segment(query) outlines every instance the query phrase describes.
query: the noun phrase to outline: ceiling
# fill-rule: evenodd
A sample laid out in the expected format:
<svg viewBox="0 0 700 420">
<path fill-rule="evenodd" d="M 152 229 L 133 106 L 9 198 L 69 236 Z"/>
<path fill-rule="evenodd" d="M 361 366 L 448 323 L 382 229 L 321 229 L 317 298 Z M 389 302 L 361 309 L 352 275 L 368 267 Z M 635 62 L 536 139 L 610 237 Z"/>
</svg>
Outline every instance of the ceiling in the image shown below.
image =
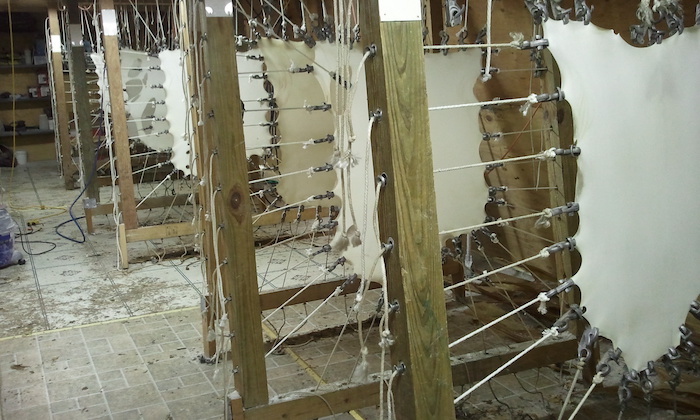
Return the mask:
<svg viewBox="0 0 700 420">
<path fill-rule="evenodd" d="M 12 11 L 15 12 L 40 11 L 42 12 L 46 10 L 48 5 L 53 5 L 57 4 L 58 0 L 4 0 L 0 0 L 0 11 L 8 11 L 8 1 Z"/>
</svg>

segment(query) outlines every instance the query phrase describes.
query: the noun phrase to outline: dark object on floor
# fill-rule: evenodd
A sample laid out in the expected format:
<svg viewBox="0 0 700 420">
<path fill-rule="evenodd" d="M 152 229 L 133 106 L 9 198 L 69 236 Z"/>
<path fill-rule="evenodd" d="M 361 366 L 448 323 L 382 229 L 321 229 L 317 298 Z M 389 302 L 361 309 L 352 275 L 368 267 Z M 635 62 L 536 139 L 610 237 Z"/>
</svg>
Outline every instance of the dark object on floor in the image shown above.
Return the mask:
<svg viewBox="0 0 700 420">
<path fill-rule="evenodd" d="M 15 160 L 13 151 L 9 148 L 0 144 L 0 167 L 8 167 L 17 166 L 16 160 Z"/>
</svg>

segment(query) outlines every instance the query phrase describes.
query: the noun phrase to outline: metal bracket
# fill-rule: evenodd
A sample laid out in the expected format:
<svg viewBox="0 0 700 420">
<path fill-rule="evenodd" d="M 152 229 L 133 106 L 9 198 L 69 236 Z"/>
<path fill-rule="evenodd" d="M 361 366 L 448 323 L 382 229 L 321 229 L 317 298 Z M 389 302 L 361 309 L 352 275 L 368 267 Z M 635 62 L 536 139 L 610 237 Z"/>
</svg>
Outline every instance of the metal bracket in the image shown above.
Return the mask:
<svg viewBox="0 0 700 420">
<path fill-rule="evenodd" d="M 568 148 L 569 149 L 564 149 L 558 148 L 554 149 L 554 153 L 559 156 L 572 156 L 576 157 L 580 156 L 581 152 L 581 148 L 577 146 L 573 145 Z"/>
<path fill-rule="evenodd" d="M 595 343 L 599 337 L 599 332 L 598 328 L 594 327 L 587 327 L 584 331 L 579 342 L 578 349 L 578 356 L 585 362 L 591 359 L 592 354 L 591 350 Z"/>
<path fill-rule="evenodd" d="M 691 303 L 690 307 L 690 311 L 689 312 L 696 318 L 700 320 L 700 303 L 696 300 L 695 300 Z"/>
<path fill-rule="evenodd" d="M 568 214 L 575 213 L 579 211 L 579 204 L 576 202 L 570 202 L 565 205 L 557 207 L 551 209 L 551 216 L 557 216 L 563 214 Z"/>
<path fill-rule="evenodd" d="M 327 111 L 331 109 L 331 104 L 325 103 L 325 102 L 321 105 L 308 105 L 304 107 L 307 111 L 311 112 L 312 111 Z"/>
<path fill-rule="evenodd" d="M 502 137 L 502 133 L 500 132 L 491 133 L 489 132 L 484 132 L 486 133 L 482 133 L 482 140 L 485 141 L 489 141 L 489 140 Z"/>
<path fill-rule="evenodd" d="M 403 362 L 399 362 L 399 364 L 392 367 L 392 371 L 396 372 L 398 376 L 406 372 L 407 368 L 407 367 Z"/>
<path fill-rule="evenodd" d="M 326 163 L 325 165 L 317 167 L 312 168 L 313 172 L 317 173 L 320 172 L 328 172 L 333 170 L 333 165 L 329 163 Z"/>
<path fill-rule="evenodd" d="M 553 101 L 563 101 L 565 98 L 564 92 L 562 91 L 560 87 L 557 87 L 555 92 L 550 94 L 547 93 L 536 95 L 537 104 L 538 103 Z"/>
<path fill-rule="evenodd" d="M 384 172 L 382 172 L 377 178 L 377 182 L 380 183 L 382 188 L 386 187 L 386 186 L 388 182 L 388 175 Z"/>
<path fill-rule="evenodd" d="M 533 20 L 536 25 L 540 25 L 543 21 L 547 21 L 549 17 L 548 12 L 547 5 L 545 0 L 525 0 L 525 5 L 532 16 Z"/>
<path fill-rule="evenodd" d="M 350 274 L 340 287 L 341 290 L 343 290 L 349 285 L 353 283 L 358 280 L 358 275 L 356 274 Z"/>
<path fill-rule="evenodd" d="M 572 236 L 563 241 L 550 246 L 546 249 L 550 254 L 560 252 L 566 250 L 573 251 L 576 247 L 576 241 Z"/>
<path fill-rule="evenodd" d="M 334 271 L 339 265 L 342 266 L 344 266 L 346 261 L 347 261 L 345 257 L 339 257 L 335 262 L 328 266 L 326 268 L 327 271 L 330 272 Z"/>
<path fill-rule="evenodd" d="M 387 241 L 387 242 L 382 244 L 383 252 L 383 254 L 386 254 L 392 250 L 394 250 L 393 249 L 395 245 L 394 241 L 392 237 L 389 237 Z"/>
<path fill-rule="evenodd" d="M 563 292 L 567 292 L 571 287 L 575 285 L 574 280 L 570 278 L 563 281 L 556 287 L 544 293 L 549 299 Z"/>
<path fill-rule="evenodd" d="M 327 193 L 313 196 L 313 198 L 314 200 L 329 199 L 333 198 L 335 195 L 336 194 L 332 191 L 327 191 Z"/>
<path fill-rule="evenodd" d="M 314 66 L 310 65 L 306 65 L 305 67 L 295 68 L 290 68 L 290 73 L 310 73 L 314 72 Z"/>
<path fill-rule="evenodd" d="M 520 44 L 520 49 L 535 49 L 540 51 L 549 46 L 549 42 L 547 38 L 543 38 L 538 34 L 532 41 L 526 41 L 528 40 L 523 41 L 521 45 Z"/>
</svg>

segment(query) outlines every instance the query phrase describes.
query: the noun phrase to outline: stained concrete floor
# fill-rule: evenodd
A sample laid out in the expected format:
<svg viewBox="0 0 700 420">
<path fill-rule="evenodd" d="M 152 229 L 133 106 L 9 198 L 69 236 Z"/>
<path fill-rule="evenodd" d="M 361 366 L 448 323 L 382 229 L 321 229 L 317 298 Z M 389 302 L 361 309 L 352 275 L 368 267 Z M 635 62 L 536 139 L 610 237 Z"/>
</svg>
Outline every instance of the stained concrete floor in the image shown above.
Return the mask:
<svg viewBox="0 0 700 420">
<path fill-rule="evenodd" d="M 231 389 L 231 363 L 206 364 L 199 361 L 202 350 L 200 300 L 203 288 L 200 261 L 184 252 L 181 258 L 161 259 L 167 244 L 156 242 L 141 244 L 131 253 L 145 262 L 133 263 L 128 271 L 117 270 L 114 227 L 108 216 L 96 220 L 97 232 L 80 245 L 58 237 L 52 227 L 67 219 L 67 215 L 49 207 L 65 207 L 75 200 L 78 191 L 64 191 L 53 162 L 18 167 L 9 185 L 5 168 L 0 173 L 3 203 L 11 205 L 13 216 L 23 225 L 37 219 L 36 232 L 22 237 L 28 264 L 0 269 L 0 419 L 225 419 L 225 396 Z M 345 322 L 353 298 L 335 297 L 299 330 L 283 351 L 266 359 L 271 397 L 302 388 L 318 386 L 318 376 L 328 382 L 352 379 L 359 351 L 359 336 L 353 327 L 336 342 L 336 336 L 314 337 L 306 334 Z M 556 418 L 574 371 L 566 364 L 497 377 L 469 397 L 459 408 L 460 418 L 527 419 Z M 310 260 L 304 249 L 313 246 L 304 239 L 295 247 L 270 248 L 258 251 L 260 284 L 262 288 L 278 288 L 317 277 L 319 269 L 335 259 L 331 254 Z M 281 336 L 291 331 L 318 303 L 291 306 L 271 317 L 267 330 Z M 596 419 L 618 418 L 617 396 L 595 392 L 577 418 Z M 375 326 L 368 332 L 368 371 L 379 371 L 379 341 Z M 629 419 L 648 418 L 645 402 L 634 400 L 622 418 Z M 351 414 L 339 413 L 329 418 L 378 419 L 377 408 L 369 407 Z M 451 318 L 450 334 L 456 337 L 473 327 L 471 322 Z M 506 345 L 508 341 L 492 333 L 476 347 Z M 673 412 L 652 406 L 652 418 L 673 418 Z M 60 231 L 67 236 L 80 239 L 79 230 L 69 224 Z M 578 384 L 573 401 L 578 402 L 587 386 Z M 368 319 L 375 303 L 364 306 L 361 319 Z M 180 220 L 192 216 L 185 212 L 168 216 Z M 174 249 L 192 246 L 185 238 Z M 162 219 L 163 214 L 149 213 L 154 221 Z M 295 267 L 290 274 L 280 275 L 289 267 Z M 75 217 L 83 215 L 77 204 Z"/>
</svg>

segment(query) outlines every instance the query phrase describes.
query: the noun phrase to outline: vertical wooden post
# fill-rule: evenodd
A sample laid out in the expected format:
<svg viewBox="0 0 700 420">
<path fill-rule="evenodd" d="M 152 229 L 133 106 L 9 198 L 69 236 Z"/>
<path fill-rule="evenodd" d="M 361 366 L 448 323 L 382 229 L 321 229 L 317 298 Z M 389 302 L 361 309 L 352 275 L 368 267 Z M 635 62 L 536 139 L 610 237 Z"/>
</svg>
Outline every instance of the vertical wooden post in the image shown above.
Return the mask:
<svg viewBox="0 0 700 420">
<path fill-rule="evenodd" d="M 80 13 L 77 0 L 70 0 L 67 5 L 70 31 L 71 54 L 70 67 L 71 78 L 73 83 L 73 93 L 72 98 L 75 103 L 77 126 L 81 155 L 83 174 L 87 197 L 100 201 L 98 184 L 95 180 L 96 160 L 96 151 L 92 130 L 92 121 L 86 75 L 85 53 L 80 22 Z"/>
<path fill-rule="evenodd" d="M 122 220 L 127 230 L 138 228 L 138 222 L 135 204 L 135 199 L 126 114 L 117 33 L 117 23 L 113 0 L 100 0 L 101 15 L 103 31 L 103 42 L 107 75 L 107 81 L 109 88 L 113 142 L 115 153 L 120 199 L 119 208 L 122 214 Z"/>
<path fill-rule="evenodd" d="M 51 59 L 53 70 L 53 91 L 56 99 L 55 104 L 55 111 L 53 117 L 57 130 L 60 149 L 60 160 L 63 178 L 66 189 L 75 189 L 75 183 L 73 178 L 77 169 L 72 160 L 72 150 L 69 129 L 69 122 L 70 116 L 66 104 L 66 100 L 65 81 L 63 71 L 63 63 L 61 33 L 57 10 L 55 7 L 49 7 L 48 12 L 49 28 L 51 40 Z"/>
<path fill-rule="evenodd" d="M 201 36 L 198 26 L 190 26 L 191 19 L 195 16 L 200 16 L 205 13 L 204 5 L 201 1 L 188 5 L 185 1 L 181 0 L 181 21 L 185 25 L 181 37 L 181 47 L 185 52 L 185 67 L 188 74 L 188 86 L 190 94 L 194 102 L 202 100 L 198 93 L 198 82 L 193 75 L 202 74 L 203 68 L 196 68 L 200 64 L 195 61 L 195 48 L 198 48 L 197 43 Z M 198 125 L 198 121 L 201 116 L 196 112 L 191 112 L 192 126 L 194 130 L 190 139 L 194 149 L 194 164 L 199 179 L 205 181 L 199 185 L 198 204 L 200 209 L 209 209 L 209 190 L 208 183 L 212 181 L 208 177 L 210 146 L 203 135 L 203 131 Z M 205 276 L 208 291 L 214 290 L 213 276 L 216 266 L 213 256 L 213 248 L 212 239 L 214 235 L 213 229 L 202 212 L 200 212 L 199 223 L 200 221 L 199 232 L 204 234 L 201 238 L 201 254 L 204 258 Z M 208 293 L 202 297 L 202 322 L 203 354 L 207 357 L 212 357 L 216 352 L 216 340 L 209 341 L 209 330 L 214 327 L 211 323 L 216 322 L 211 315 L 212 302 L 211 297 Z M 192 11 L 187 7 L 193 7 Z"/>
<path fill-rule="evenodd" d="M 224 263 L 222 267 L 223 287 L 227 299 L 226 310 L 232 335 L 231 344 L 235 376 L 235 386 L 246 408 L 269 403 L 261 321 L 253 233 L 251 220 L 252 214 L 248 183 L 247 164 L 237 71 L 236 52 L 234 42 L 234 20 L 224 12 L 225 1 L 207 0 L 206 5 L 214 11 L 206 20 L 206 44 L 208 60 L 207 103 L 212 109 L 205 108 L 204 113 L 212 116 L 205 122 L 206 136 L 211 136 L 209 142 L 217 148 L 212 150 L 220 190 L 214 198 L 218 219 L 222 221 L 221 230 L 214 239 L 219 241 L 219 250 Z"/>
<path fill-rule="evenodd" d="M 394 247 L 385 257 L 389 299 L 398 301 L 399 307 L 390 324 L 395 340 L 391 350 L 392 363 L 396 366 L 405 365 L 407 370 L 395 380 L 396 415 L 402 419 L 455 419 L 448 344 L 447 325 L 442 278 L 435 198 L 422 39 L 421 0 L 411 0 L 400 2 L 381 0 L 371 0 L 362 10 L 362 39 L 366 46 L 376 45 L 376 55 L 367 61 L 366 70 L 370 110 L 381 110 L 383 116 L 375 125 L 371 138 L 375 173 L 387 173 L 388 181 L 380 197 L 379 227 L 383 242 L 394 239 Z"/>
<path fill-rule="evenodd" d="M 575 164 L 575 157 L 560 157 L 553 161 L 547 161 L 548 184 L 556 189 L 550 190 L 551 207 L 560 206 L 573 199 L 573 191 L 567 191 L 567 185 L 564 181 L 564 166 Z M 552 128 L 547 134 L 548 147 L 565 148 L 571 146 L 571 143 L 563 144 L 560 135 L 560 129 L 558 119 L 558 114 L 565 104 L 558 102 L 547 102 L 542 105 L 542 128 Z M 549 51 L 544 51 L 545 62 L 549 70 L 541 80 L 541 86 L 544 92 L 553 92 L 560 84 L 554 73 L 554 61 Z M 561 215 L 552 220 L 553 238 L 555 242 L 563 241 L 572 234 L 569 223 L 570 216 L 566 215 Z M 570 252 L 560 252 L 555 254 L 556 272 L 559 279 L 567 278 L 573 275 Z"/>
</svg>

